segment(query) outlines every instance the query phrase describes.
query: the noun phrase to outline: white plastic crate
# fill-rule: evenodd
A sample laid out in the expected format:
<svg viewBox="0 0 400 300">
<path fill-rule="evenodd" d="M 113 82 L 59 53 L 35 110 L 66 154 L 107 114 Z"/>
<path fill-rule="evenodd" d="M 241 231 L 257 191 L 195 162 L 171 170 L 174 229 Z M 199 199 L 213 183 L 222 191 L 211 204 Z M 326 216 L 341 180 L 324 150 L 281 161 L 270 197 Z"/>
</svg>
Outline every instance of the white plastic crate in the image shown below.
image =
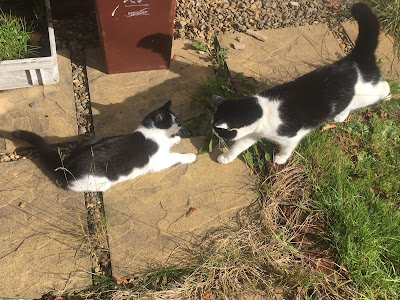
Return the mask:
<svg viewBox="0 0 400 300">
<path fill-rule="evenodd" d="M 48 26 L 48 30 L 50 46 L 50 51 L 51 55 L 47 57 L 30 58 L 24 59 L 0 61 L 0 90 L 28 87 L 35 85 L 45 85 L 54 84 L 59 82 L 59 75 L 56 51 L 56 47 L 53 24 L 51 14 L 50 4 L 49 0 L 44 0 L 46 8 Z"/>
</svg>

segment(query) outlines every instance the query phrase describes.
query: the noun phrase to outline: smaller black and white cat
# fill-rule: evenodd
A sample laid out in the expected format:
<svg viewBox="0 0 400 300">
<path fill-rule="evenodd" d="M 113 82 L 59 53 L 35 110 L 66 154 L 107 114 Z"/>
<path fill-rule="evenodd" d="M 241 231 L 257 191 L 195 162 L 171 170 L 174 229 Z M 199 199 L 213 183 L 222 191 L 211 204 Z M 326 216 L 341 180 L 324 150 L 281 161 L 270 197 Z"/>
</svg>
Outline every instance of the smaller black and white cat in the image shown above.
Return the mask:
<svg viewBox="0 0 400 300">
<path fill-rule="evenodd" d="M 147 115 L 138 127 L 133 133 L 117 137 L 107 138 L 93 138 L 80 144 L 62 161 L 59 154 L 50 148 L 44 139 L 35 133 L 21 130 L 12 132 L 15 137 L 25 140 L 37 148 L 41 158 L 49 169 L 56 171 L 58 179 L 67 180 L 67 188 L 74 191 L 90 191 L 95 192 L 104 191 L 116 184 L 150 172 L 156 172 L 178 164 L 190 163 L 196 161 L 196 155 L 191 153 L 183 154 L 170 152 L 170 147 L 180 142 L 181 138 L 176 135 L 181 127 L 174 114 L 170 112 L 171 100 L 161 107 Z"/>
<path fill-rule="evenodd" d="M 266 138 L 280 145 L 280 151 L 274 156 L 273 161 L 278 164 L 284 164 L 287 160 L 301 139 L 319 124 L 333 119 L 337 122 L 343 122 L 348 116 L 350 111 L 373 104 L 382 99 L 390 100 L 390 89 L 388 83 L 380 80 L 380 72 L 375 59 L 375 50 L 378 44 L 379 24 L 378 19 L 366 4 L 358 3 L 352 6 L 351 11 L 359 26 L 359 34 L 353 50 L 350 54 L 333 64 L 321 67 L 294 80 L 265 90 L 254 96 L 238 99 L 226 99 L 213 95 L 213 100 L 217 107 L 212 123 L 214 133 L 220 138 L 235 142 L 227 153 L 220 155 L 217 159 L 219 163 L 230 163 L 242 152 L 262 138 Z"/>
</svg>

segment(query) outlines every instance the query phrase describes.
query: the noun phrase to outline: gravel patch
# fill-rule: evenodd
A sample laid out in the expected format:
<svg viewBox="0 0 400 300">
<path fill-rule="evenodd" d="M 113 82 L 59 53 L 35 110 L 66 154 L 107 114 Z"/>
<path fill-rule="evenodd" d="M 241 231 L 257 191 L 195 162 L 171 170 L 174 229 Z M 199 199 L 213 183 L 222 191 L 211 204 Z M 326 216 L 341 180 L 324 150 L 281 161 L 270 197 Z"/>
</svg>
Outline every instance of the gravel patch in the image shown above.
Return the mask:
<svg viewBox="0 0 400 300">
<path fill-rule="evenodd" d="M 339 0 L 335 1 L 330 0 L 328 1 L 316 0 L 312 1 L 306 0 L 291 1 L 285 0 L 250 0 L 246 1 L 236 0 L 200 0 L 194 1 L 178 0 L 176 10 L 174 38 L 201 39 L 205 39 L 209 40 L 213 34 L 240 32 L 245 32 L 250 29 L 251 30 L 273 29 L 298 26 L 311 24 L 326 23 L 330 28 L 338 39 L 342 49 L 346 52 L 350 51 L 351 44 L 343 33 L 343 29 L 340 23 L 350 17 L 349 9 L 354 1 Z"/>
<path fill-rule="evenodd" d="M 75 16 L 71 19 L 63 20 L 54 20 L 54 25 L 57 49 L 67 48 L 70 52 L 73 81 L 74 95 L 76 108 L 78 128 L 78 135 L 94 136 L 93 122 L 91 114 L 90 96 L 87 78 L 85 58 L 85 48 L 92 47 L 101 47 L 96 18 L 94 11 L 88 14 Z"/>
</svg>

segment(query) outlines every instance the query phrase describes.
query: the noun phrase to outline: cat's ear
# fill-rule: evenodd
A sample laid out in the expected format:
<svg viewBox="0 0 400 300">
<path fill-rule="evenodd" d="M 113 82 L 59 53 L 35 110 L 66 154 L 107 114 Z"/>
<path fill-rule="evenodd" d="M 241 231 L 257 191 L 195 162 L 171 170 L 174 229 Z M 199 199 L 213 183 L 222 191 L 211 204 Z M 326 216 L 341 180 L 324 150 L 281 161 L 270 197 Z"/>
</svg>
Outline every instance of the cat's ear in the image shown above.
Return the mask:
<svg viewBox="0 0 400 300">
<path fill-rule="evenodd" d="M 228 100 L 224 98 L 216 95 L 212 95 L 212 99 L 211 97 L 213 103 L 217 106 L 226 100 Z"/>
<path fill-rule="evenodd" d="M 166 110 L 170 110 L 171 106 L 171 100 L 167 101 L 161 108 L 161 109 Z"/>
<path fill-rule="evenodd" d="M 162 112 L 158 112 L 155 117 L 155 119 L 154 117 L 155 123 L 161 122 L 162 121 L 164 117 L 164 113 Z"/>
</svg>

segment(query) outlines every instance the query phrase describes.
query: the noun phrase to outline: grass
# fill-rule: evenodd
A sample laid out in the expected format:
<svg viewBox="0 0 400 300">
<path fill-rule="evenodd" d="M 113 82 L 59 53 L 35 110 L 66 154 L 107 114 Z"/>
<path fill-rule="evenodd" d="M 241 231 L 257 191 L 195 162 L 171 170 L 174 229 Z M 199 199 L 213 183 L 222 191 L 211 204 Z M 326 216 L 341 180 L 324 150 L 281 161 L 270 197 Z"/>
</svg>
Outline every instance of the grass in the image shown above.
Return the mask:
<svg viewBox="0 0 400 300">
<path fill-rule="evenodd" d="M 400 187 L 399 183 L 400 165 L 400 102 L 398 98 L 371 108 L 367 108 L 353 114 L 349 120 L 328 131 L 321 132 L 315 131 L 302 142 L 299 150 L 303 157 L 302 161 L 312 178 L 316 194 L 314 199 L 316 207 L 325 212 L 326 216 L 327 231 L 332 240 L 332 249 L 347 268 L 360 297 L 370 299 L 396 299 L 400 297 L 400 231 Z M 392 92 L 399 87 L 397 83 L 392 83 Z"/>
<path fill-rule="evenodd" d="M 19 18 L 0 12 L 0 60 L 4 60 L 21 59 L 26 58 L 30 56 L 35 53 L 37 48 L 33 46 L 28 44 L 28 41 L 30 36 L 30 32 L 24 19 Z"/>
</svg>

